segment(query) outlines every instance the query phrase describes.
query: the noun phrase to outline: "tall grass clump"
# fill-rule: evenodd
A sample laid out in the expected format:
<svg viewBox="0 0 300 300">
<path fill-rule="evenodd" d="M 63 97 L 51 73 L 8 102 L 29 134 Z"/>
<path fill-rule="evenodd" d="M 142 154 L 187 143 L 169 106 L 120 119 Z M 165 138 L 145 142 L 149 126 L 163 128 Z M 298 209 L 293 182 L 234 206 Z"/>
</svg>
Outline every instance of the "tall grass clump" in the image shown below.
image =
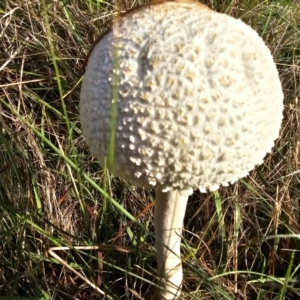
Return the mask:
<svg viewBox="0 0 300 300">
<path fill-rule="evenodd" d="M 151 299 L 155 289 L 156 271 L 153 231 L 153 194 L 151 190 L 135 188 L 128 183 L 112 176 L 91 156 L 81 134 L 78 113 L 79 92 L 85 58 L 94 40 L 107 29 L 112 18 L 140 3 L 127 1 L 74 0 L 70 1 L 9 0 L 0 3 L 0 272 L 0 299 Z M 209 0 L 203 2 L 213 9 L 240 18 L 257 30 L 270 48 L 278 67 L 285 97 L 284 118 L 280 135 L 272 152 L 266 157 L 263 165 L 257 167 L 248 177 L 229 187 L 223 187 L 216 193 L 201 194 L 196 191 L 190 199 L 185 217 L 182 247 L 184 266 L 184 281 L 182 299 L 298 299 L 300 295 L 300 213 L 300 126 L 299 122 L 300 64 L 300 4 L 296 1 L 269 1 L 247 0 L 243 1 Z"/>
</svg>

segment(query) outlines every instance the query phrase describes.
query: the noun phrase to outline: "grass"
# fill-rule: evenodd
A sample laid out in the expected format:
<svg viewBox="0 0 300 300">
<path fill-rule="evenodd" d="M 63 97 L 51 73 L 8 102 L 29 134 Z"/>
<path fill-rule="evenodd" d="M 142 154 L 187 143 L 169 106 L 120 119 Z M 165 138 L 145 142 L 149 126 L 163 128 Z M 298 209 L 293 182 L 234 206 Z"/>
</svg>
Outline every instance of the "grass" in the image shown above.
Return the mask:
<svg viewBox="0 0 300 300">
<path fill-rule="evenodd" d="M 106 299 L 150 299 L 155 288 L 156 266 L 153 232 L 153 191 L 146 189 L 139 189 L 105 172 L 91 156 L 81 134 L 78 113 L 79 92 L 84 59 L 92 43 L 105 29 L 107 23 L 119 12 L 131 7 L 132 2 L 116 1 L 79 0 L 67 1 L 8 0 L 0 3 L 0 261 L 0 300 L 43 299 L 103 299 L 103 292 L 107 295 Z M 182 299 L 298 299 L 300 295 L 300 216 L 299 212 L 300 198 L 299 146 L 300 136 L 299 111 L 300 53 L 300 5 L 295 1 L 259 1 L 253 0 L 237 1 L 215 0 L 204 2 L 213 9 L 241 18 L 258 31 L 269 46 L 277 64 L 285 95 L 284 119 L 280 136 L 271 154 L 266 156 L 264 164 L 258 167 L 246 178 L 231 186 L 209 194 L 194 193 L 189 202 L 184 225 L 182 252 L 184 263 L 184 281 Z"/>
</svg>

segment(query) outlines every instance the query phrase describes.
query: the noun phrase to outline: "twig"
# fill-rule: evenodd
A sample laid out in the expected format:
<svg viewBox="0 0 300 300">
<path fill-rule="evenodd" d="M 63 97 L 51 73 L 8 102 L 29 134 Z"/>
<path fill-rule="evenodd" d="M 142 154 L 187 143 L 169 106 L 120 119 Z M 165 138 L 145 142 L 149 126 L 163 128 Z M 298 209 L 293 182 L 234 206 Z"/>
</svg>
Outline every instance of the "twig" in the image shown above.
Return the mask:
<svg viewBox="0 0 300 300">
<path fill-rule="evenodd" d="M 90 286 L 93 288 L 108 299 L 114 299 L 109 296 L 93 283 L 77 271 L 73 269 L 70 265 L 57 255 L 54 251 L 59 250 L 71 250 L 71 248 L 67 247 L 53 247 L 49 249 L 48 252 L 52 257 L 56 259 L 64 266 L 75 274 L 83 280 Z M 97 249 L 97 246 L 80 246 L 78 247 L 73 247 L 76 249 L 84 249 L 86 250 Z"/>
</svg>

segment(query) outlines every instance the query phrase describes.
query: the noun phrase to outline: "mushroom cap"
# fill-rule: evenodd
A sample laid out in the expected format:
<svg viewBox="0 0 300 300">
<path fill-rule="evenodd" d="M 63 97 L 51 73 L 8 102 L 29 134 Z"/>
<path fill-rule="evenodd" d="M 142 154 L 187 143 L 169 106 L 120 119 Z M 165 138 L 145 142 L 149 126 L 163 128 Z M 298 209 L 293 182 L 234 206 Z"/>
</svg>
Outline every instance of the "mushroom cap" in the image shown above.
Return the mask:
<svg viewBox="0 0 300 300">
<path fill-rule="evenodd" d="M 164 191 L 187 188 L 216 190 L 220 185 L 227 185 L 246 175 L 258 164 L 262 163 L 264 156 L 271 151 L 274 141 L 278 136 L 282 119 L 283 103 L 283 94 L 277 70 L 270 51 L 256 32 L 240 20 L 215 12 L 195 3 L 185 3 L 165 2 L 160 4 L 143 6 L 114 21 L 112 28 L 95 46 L 90 55 L 82 84 L 80 99 L 80 116 L 83 134 L 93 154 L 104 164 L 105 157 L 108 156 L 110 142 L 112 103 L 117 100 L 117 115 L 114 121 L 115 134 L 114 163 L 110 168 L 113 173 L 139 186 L 148 186 L 158 188 Z"/>
</svg>

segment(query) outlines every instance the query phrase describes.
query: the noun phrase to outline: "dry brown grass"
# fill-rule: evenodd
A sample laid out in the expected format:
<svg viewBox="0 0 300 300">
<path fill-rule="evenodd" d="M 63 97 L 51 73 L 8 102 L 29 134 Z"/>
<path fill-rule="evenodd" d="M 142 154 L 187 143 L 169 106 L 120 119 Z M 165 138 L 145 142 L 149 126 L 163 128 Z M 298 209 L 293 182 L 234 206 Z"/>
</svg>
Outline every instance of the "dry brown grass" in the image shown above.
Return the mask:
<svg viewBox="0 0 300 300">
<path fill-rule="evenodd" d="M 80 132 L 78 120 L 78 97 L 84 59 L 91 45 L 114 15 L 131 7 L 131 1 L 96 2 L 96 0 L 48 1 L 43 9 L 43 0 L 8 0 L 0 3 L 0 269 L 0 296 L 12 296 L 4 299 L 22 299 L 17 296 L 33 299 L 102 299 L 101 293 L 89 283 L 92 282 L 114 299 L 149 299 L 155 289 L 151 284 L 155 278 L 155 258 L 153 234 L 152 192 L 145 189 L 138 189 L 116 178 L 109 177 L 91 157 Z M 300 7 L 297 1 L 216 1 L 203 1 L 213 9 L 241 18 L 261 33 L 273 53 L 279 69 L 285 96 L 284 120 L 280 136 L 271 154 L 266 157 L 265 163 L 239 182 L 214 194 L 200 194 L 197 190 L 190 199 L 186 215 L 183 247 L 184 267 L 184 299 L 236 299 L 298 299 L 300 292 L 299 274 L 300 258 L 300 216 L 299 212 L 300 194 L 299 148 L 300 138 L 299 114 L 300 50 Z M 82 172 L 87 174 L 132 215 L 138 218 L 140 226 L 133 222 L 99 189 Z M 48 250 L 55 246 L 71 248 L 54 251 L 62 261 L 53 258 Z M 95 245 L 100 248 L 75 248 Z"/>
</svg>

